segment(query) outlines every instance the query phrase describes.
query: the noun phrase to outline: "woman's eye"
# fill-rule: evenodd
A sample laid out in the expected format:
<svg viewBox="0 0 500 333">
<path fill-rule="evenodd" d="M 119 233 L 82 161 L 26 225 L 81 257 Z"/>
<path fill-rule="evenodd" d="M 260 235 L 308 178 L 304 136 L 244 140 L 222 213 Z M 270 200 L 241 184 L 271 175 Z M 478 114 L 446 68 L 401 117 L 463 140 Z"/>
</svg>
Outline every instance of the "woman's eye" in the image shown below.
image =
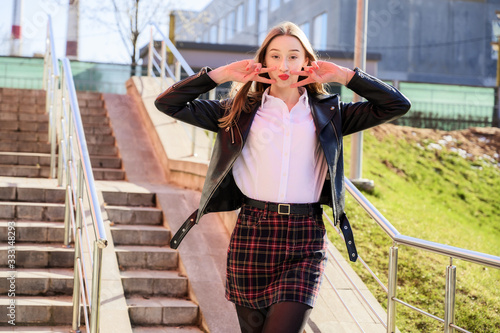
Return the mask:
<svg viewBox="0 0 500 333">
<path fill-rule="evenodd" d="M 280 57 L 276 55 L 272 55 L 271 58 L 273 59 L 277 59 Z"/>
<path fill-rule="evenodd" d="M 297 56 L 291 56 L 290 59 L 294 60 L 298 58 Z"/>
</svg>

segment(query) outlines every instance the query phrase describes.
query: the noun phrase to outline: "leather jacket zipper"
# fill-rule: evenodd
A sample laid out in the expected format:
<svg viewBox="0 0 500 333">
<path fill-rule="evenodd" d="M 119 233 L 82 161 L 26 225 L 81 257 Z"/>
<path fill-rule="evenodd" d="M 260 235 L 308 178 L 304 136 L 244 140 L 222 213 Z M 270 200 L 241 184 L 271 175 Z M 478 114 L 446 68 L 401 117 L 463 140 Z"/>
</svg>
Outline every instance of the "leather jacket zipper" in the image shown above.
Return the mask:
<svg viewBox="0 0 500 333">
<path fill-rule="evenodd" d="M 203 211 L 206 207 L 214 193 L 220 185 L 227 175 L 232 168 L 237 158 L 235 158 L 231 163 L 229 167 L 227 168 L 225 172 L 219 180 L 214 189 L 207 198 L 205 207 L 203 207 Z M 231 126 L 225 129 L 226 132 L 228 132 L 230 128 L 231 132 L 232 140 L 232 144 L 234 144 L 234 136 L 233 131 Z M 237 129 L 241 139 L 241 145 L 240 150 L 242 149 L 243 145 L 243 139 L 240 131 L 237 125 L 234 125 Z M 198 222 L 199 221 L 195 222 L 198 223 Z"/>
<path fill-rule="evenodd" d="M 231 143 L 233 144 L 235 143 L 234 138 L 234 134 L 232 126 L 228 126 L 225 130 L 226 132 L 230 131 L 231 137 Z"/>
</svg>

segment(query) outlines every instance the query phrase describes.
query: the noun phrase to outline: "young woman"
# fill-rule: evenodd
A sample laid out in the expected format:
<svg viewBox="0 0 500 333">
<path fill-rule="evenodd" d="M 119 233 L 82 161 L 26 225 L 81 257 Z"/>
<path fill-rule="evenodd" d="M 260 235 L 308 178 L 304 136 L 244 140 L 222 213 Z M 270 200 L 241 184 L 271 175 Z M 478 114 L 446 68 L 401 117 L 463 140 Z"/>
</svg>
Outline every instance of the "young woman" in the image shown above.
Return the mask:
<svg viewBox="0 0 500 333">
<path fill-rule="evenodd" d="M 192 214 L 171 240 L 171 246 L 176 249 L 186 234 L 203 215 L 210 212 L 235 210 L 241 208 L 228 250 L 226 292 L 227 299 L 235 303 L 242 332 L 302 332 L 318 294 L 326 261 L 326 246 L 321 204 L 332 206 L 334 218 L 344 232 L 350 259 L 354 261 L 357 255 L 349 224 L 344 211 L 343 136 L 393 120 L 405 114 L 410 109 L 410 102 L 399 91 L 358 69 L 351 70 L 326 61 L 319 61 L 304 33 L 294 23 L 286 22 L 272 28 L 253 59 L 238 61 L 216 69 L 204 68 L 198 73 L 173 85 L 158 97 L 155 104 L 159 110 L 177 119 L 218 133 L 202 193 L 199 209 Z M 368 100 L 361 103 L 345 103 L 340 101 L 338 95 L 329 95 L 323 86 L 329 82 L 341 83 Z M 229 80 L 235 83 L 231 98 L 221 101 L 195 99 L 200 95 Z"/>
</svg>

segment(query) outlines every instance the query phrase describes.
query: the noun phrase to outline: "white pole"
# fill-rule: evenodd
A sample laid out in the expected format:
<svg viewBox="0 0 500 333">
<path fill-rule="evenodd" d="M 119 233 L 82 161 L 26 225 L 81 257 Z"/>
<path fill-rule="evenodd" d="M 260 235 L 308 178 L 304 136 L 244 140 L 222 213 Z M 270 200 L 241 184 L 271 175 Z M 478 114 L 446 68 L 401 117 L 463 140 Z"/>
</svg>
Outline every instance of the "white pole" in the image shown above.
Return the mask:
<svg viewBox="0 0 500 333">
<path fill-rule="evenodd" d="M 11 49 L 10 54 L 13 56 L 22 56 L 22 18 L 23 0 L 13 0 L 13 16 L 11 32 Z"/>
<path fill-rule="evenodd" d="M 354 66 L 360 68 L 361 70 L 365 70 L 366 64 L 367 24 L 368 8 L 368 0 L 357 0 L 356 21 L 355 37 L 354 60 Z M 373 188 L 373 182 L 366 180 L 367 181 L 362 180 L 363 135 L 362 131 L 352 135 L 351 150 L 350 179 L 355 185 L 364 187 L 369 190 Z M 362 100 L 361 96 L 354 94 L 353 102 L 359 102 Z"/>
<path fill-rule="evenodd" d="M 67 27 L 66 55 L 69 59 L 74 60 L 78 60 L 78 45 L 79 23 L 79 0 L 69 0 L 68 18 Z"/>
</svg>

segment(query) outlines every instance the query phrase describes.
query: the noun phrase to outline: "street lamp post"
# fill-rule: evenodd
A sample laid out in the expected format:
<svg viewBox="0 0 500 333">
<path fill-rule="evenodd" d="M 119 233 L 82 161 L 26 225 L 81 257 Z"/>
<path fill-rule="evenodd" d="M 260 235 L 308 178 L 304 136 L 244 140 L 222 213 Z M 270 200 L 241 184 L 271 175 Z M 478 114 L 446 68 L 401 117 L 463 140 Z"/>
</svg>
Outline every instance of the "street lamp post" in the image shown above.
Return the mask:
<svg viewBox="0 0 500 333">
<path fill-rule="evenodd" d="M 491 42 L 491 47 L 492 45 L 493 50 L 497 52 L 497 62 L 496 75 L 495 96 L 495 105 L 493 109 L 492 122 L 492 126 L 500 127 L 500 51 L 500 37 L 497 33 L 497 39 L 495 42 Z M 497 19 L 500 19 L 500 11 L 496 10 L 496 15 Z M 500 26 L 500 23 L 496 23 L 499 24 Z M 496 30 L 493 31 L 496 32 Z"/>
<path fill-rule="evenodd" d="M 366 66 L 367 23 L 368 5 L 368 0 L 357 0 L 356 21 L 354 56 L 354 66 L 364 70 Z M 373 191 L 374 187 L 374 181 L 362 178 L 362 162 L 363 140 L 363 132 L 359 132 L 352 135 L 351 148 L 351 154 L 350 177 L 352 182 L 357 188 L 369 191 Z M 362 98 L 358 94 L 354 94 L 353 102 L 360 102 Z"/>
</svg>

